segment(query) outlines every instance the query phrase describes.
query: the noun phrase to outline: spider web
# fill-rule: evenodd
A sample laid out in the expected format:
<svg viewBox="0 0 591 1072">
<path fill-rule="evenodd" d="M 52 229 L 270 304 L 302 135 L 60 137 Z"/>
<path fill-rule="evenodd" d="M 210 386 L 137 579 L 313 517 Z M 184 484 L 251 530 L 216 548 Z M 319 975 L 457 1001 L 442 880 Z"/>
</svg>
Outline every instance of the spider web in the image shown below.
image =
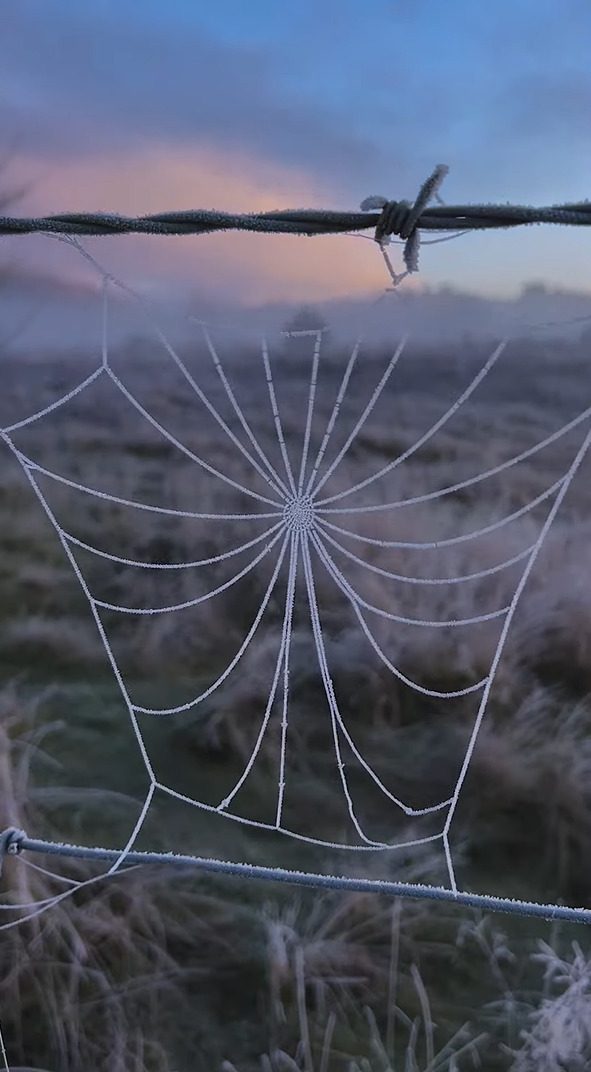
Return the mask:
<svg viewBox="0 0 591 1072">
<path fill-rule="evenodd" d="M 477 475 L 421 495 L 392 499 L 383 490 L 385 478 L 390 478 L 440 432 L 481 385 L 504 352 L 509 338 L 498 344 L 466 388 L 411 446 L 369 475 L 327 495 L 381 400 L 409 339 L 401 339 L 357 421 L 336 450 L 336 432 L 360 358 L 362 337 L 350 353 L 327 421 L 317 417 L 317 394 L 322 361 L 323 330 L 291 333 L 311 339 L 313 347 L 297 456 L 292 458 L 278 396 L 272 356 L 266 335 L 261 338 L 260 355 L 270 410 L 275 459 L 266 440 L 256 434 L 238 398 L 208 324 L 192 318 L 205 343 L 231 415 L 244 437 L 240 438 L 207 395 L 156 324 L 153 329 L 193 396 L 195 408 L 204 407 L 253 479 L 246 483 L 229 476 L 214 456 L 208 460 L 192 450 L 157 420 L 116 373 L 109 360 L 108 323 L 110 289 L 118 286 L 150 313 L 146 301 L 100 266 L 75 238 L 61 238 L 96 268 L 102 279 L 102 351 L 100 365 L 85 380 L 47 407 L 1 430 L 2 438 L 13 453 L 54 530 L 88 602 L 105 651 L 129 715 L 150 786 L 131 835 L 111 873 L 122 864 L 136 841 L 157 791 L 230 821 L 293 838 L 322 849 L 382 853 L 432 842 L 442 845 L 451 891 L 458 892 L 449 842 L 450 829 L 515 611 L 528 578 L 569 487 L 591 443 L 591 428 L 564 473 L 540 494 L 498 520 L 445 539 L 416 541 L 378 539 L 359 532 L 359 523 L 373 515 L 392 517 L 393 511 L 434 502 L 495 477 L 550 445 L 587 420 L 591 407 L 535 445 Z M 382 668 L 406 687 L 430 699 L 449 700 L 476 694 L 477 706 L 462 765 L 451 797 L 417 808 L 390 789 L 358 747 L 344 717 L 331 672 L 331 647 L 318 593 L 318 584 L 332 584 L 349 606 L 365 640 Z M 83 394 L 98 380 L 107 380 L 164 441 L 182 453 L 200 471 L 237 495 L 246 509 L 226 512 L 181 510 L 119 497 L 64 476 L 21 451 L 12 437 Z M 207 688 L 177 706 L 149 707 L 134 703 L 110 641 L 104 615 L 170 615 L 214 601 L 244 579 L 252 579 L 265 564 L 271 573 L 256 614 L 237 651 Z M 140 716 L 172 716 L 195 710 L 237 673 L 267 613 L 278 604 L 279 642 L 273 658 L 272 677 L 258 732 L 246 763 L 228 792 L 215 805 L 183 793 L 158 779 L 141 732 Z M 326 707 L 331 744 L 338 781 L 356 843 L 311 836 L 287 825 L 284 818 L 289 752 L 290 706 L 296 617 L 304 609 Z M 263 531 L 219 554 L 175 563 L 147 562 L 116 555 L 74 536 L 61 525 L 41 486 L 42 478 L 112 504 L 176 520 L 191 519 L 217 527 L 228 521 L 237 532 L 261 524 Z M 379 641 L 375 619 L 406 627 L 448 630 L 498 620 L 500 631 L 487 675 L 464 689 L 436 692 L 401 671 Z M 459 545 L 503 528 L 546 502 L 551 504 L 535 541 L 515 555 L 486 569 L 451 577 L 418 577 L 385 569 L 350 549 L 425 551 Z M 347 575 L 351 562 L 360 576 L 430 588 L 459 587 L 519 566 L 520 573 L 510 602 L 470 617 L 419 618 L 391 612 L 366 599 Z M 251 552 L 247 565 L 193 599 L 175 603 L 126 606 L 96 597 L 75 555 L 76 549 L 119 566 L 162 571 L 206 570 Z M 439 816 L 442 828 L 429 836 L 399 842 L 372 837 L 355 804 L 351 772 L 355 763 L 373 783 L 386 805 L 407 817 Z M 265 822 L 240 813 L 235 802 L 260 758 L 272 729 L 276 736 L 277 781 L 273 820 Z M 367 492 L 380 500 L 351 505 Z M 312 445 L 321 420 L 320 445 Z"/>
</svg>

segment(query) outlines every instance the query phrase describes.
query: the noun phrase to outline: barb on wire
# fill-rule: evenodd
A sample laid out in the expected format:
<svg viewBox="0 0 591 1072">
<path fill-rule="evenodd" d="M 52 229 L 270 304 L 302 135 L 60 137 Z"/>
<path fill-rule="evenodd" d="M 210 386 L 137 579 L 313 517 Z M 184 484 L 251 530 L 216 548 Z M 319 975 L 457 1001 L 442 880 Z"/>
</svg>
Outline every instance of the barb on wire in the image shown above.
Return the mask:
<svg viewBox="0 0 591 1072">
<path fill-rule="evenodd" d="M 413 205 L 406 201 L 389 201 L 383 197 L 368 197 L 361 203 L 362 212 L 344 212 L 306 209 L 280 210 L 255 214 L 232 214 L 209 210 L 174 211 L 134 218 L 102 213 L 74 213 L 32 218 L 0 217 L 0 236 L 42 232 L 69 235 L 113 235 L 127 233 L 186 235 L 231 230 L 308 235 L 324 235 L 375 229 L 375 239 L 382 248 L 392 234 L 405 240 L 404 259 L 409 272 L 418 271 L 419 230 L 459 231 L 481 229 L 506 228 L 536 223 L 550 223 L 574 225 L 591 225 L 591 205 L 589 201 L 544 207 L 500 205 L 442 205 L 426 207 L 450 169 L 445 165 L 438 165 L 423 185 Z"/>
</svg>

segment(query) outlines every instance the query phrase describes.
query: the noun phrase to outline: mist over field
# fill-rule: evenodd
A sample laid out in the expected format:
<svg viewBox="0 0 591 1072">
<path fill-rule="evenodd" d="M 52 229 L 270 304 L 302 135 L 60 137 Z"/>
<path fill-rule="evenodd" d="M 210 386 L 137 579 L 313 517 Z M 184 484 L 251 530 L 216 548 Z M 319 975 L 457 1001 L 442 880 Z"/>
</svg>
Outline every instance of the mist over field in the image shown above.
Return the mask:
<svg viewBox="0 0 591 1072">
<path fill-rule="evenodd" d="M 189 278 L 181 283 L 134 287 L 148 301 L 177 341 L 194 339 L 195 329 L 183 321 L 186 316 L 198 317 L 214 324 L 229 322 L 236 324 L 235 340 L 257 341 L 262 330 L 279 331 L 303 304 L 327 322 L 334 340 L 350 346 L 361 332 L 370 344 L 386 343 L 393 330 L 409 331 L 415 341 L 437 347 L 441 342 L 465 345 L 470 339 L 488 341 L 528 331 L 538 325 L 546 325 L 537 333 L 540 339 L 576 341 L 591 322 L 591 298 L 587 292 L 549 287 L 535 282 L 524 284 L 517 298 L 504 300 L 478 296 L 447 285 L 411 290 L 402 285 L 396 294 L 384 291 L 388 280 L 384 271 L 384 290 L 376 289 L 373 297 L 354 297 L 317 302 L 281 302 L 246 305 L 234 302 L 231 295 L 217 298 L 193 285 Z M 24 358 L 33 353 L 50 351 L 55 359 L 73 349 L 96 350 L 101 330 L 100 280 L 98 274 L 85 281 L 11 265 L 0 286 L 0 339 L 8 349 Z M 138 304 L 116 287 L 111 288 L 110 338 L 113 344 L 120 344 L 139 335 L 149 340 L 151 333 Z M 88 243 L 99 263 L 101 259 L 100 243 Z M 133 286 L 124 276 L 123 282 Z"/>
</svg>

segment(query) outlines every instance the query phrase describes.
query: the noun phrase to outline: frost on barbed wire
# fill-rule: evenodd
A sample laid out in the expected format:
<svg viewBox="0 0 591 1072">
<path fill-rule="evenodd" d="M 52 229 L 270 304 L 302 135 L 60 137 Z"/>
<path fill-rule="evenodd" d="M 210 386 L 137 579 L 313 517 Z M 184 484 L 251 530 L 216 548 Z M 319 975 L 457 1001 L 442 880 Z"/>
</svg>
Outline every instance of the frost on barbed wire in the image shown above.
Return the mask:
<svg viewBox="0 0 591 1072">
<path fill-rule="evenodd" d="M 150 784 L 139 818 L 109 874 L 124 864 L 146 819 L 156 789 L 205 811 L 253 828 L 281 834 L 325 849 L 376 853 L 441 841 L 450 889 L 437 889 L 443 898 L 459 896 L 448 836 L 512 620 L 528 578 L 565 495 L 591 443 L 590 428 L 565 474 L 526 504 L 494 522 L 443 540 L 402 541 L 374 539 L 354 529 L 358 519 L 441 499 L 504 472 L 562 437 L 591 417 L 591 406 L 544 440 L 484 472 L 438 490 L 410 497 L 355 506 L 347 505 L 348 498 L 367 489 L 378 492 L 382 478 L 394 472 L 431 440 L 475 392 L 505 351 L 508 339 L 501 342 L 461 394 L 417 441 L 377 471 L 329 496 L 325 489 L 365 427 L 386 388 L 409 339 L 405 334 L 393 353 L 368 402 L 342 446 L 334 452 L 334 431 L 361 353 L 361 336 L 349 356 L 317 451 L 312 450 L 312 433 L 322 352 L 323 331 L 301 332 L 313 341 L 299 456 L 294 466 L 288 452 L 267 337 L 263 334 L 260 353 L 280 463 L 274 465 L 235 393 L 209 325 L 196 319 L 226 398 L 247 444 L 229 426 L 151 317 L 148 302 L 101 267 L 75 237 L 57 238 L 76 249 L 102 277 L 103 323 L 101 363 L 91 375 L 51 405 L 1 430 L 0 434 L 18 462 L 53 529 L 87 599 L 106 654 L 126 706 Z M 318 570 L 350 608 L 362 636 L 382 667 L 395 679 L 423 696 L 444 700 L 480 694 L 462 766 L 452 795 L 425 808 L 414 807 L 387 787 L 358 748 L 343 717 L 331 676 L 330 650 L 318 596 Z M 224 513 L 166 508 L 113 495 L 63 476 L 20 450 L 13 437 L 80 395 L 99 380 L 109 381 L 137 414 L 197 467 L 250 504 L 248 509 Z M 167 716 L 191 710 L 214 694 L 239 666 L 281 585 L 285 585 L 273 674 L 256 741 L 239 777 L 216 806 L 188 796 L 157 780 L 140 730 L 138 715 Z M 100 612 L 128 615 L 170 614 L 214 600 L 245 578 L 253 577 L 263 561 L 272 562 L 272 572 L 256 614 L 236 653 L 209 687 L 185 703 L 169 707 L 148 707 L 133 703 Z M 284 816 L 295 607 L 297 594 L 303 595 L 319 678 L 328 709 L 328 723 L 336 770 L 357 845 L 313 837 L 285 825 Z M 148 313 L 157 336 L 199 404 L 205 408 L 251 473 L 262 481 L 264 493 L 228 475 L 215 457 L 209 461 L 193 451 L 156 419 L 110 366 L 108 340 L 109 293 L 112 286 L 124 290 Z M 236 528 L 263 521 L 265 530 L 253 539 L 243 539 L 222 554 L 173 563 L 148 563 L 115 555 L 74 536 L 61 525 L 40 486 L 40 477 L 113 504 L 179 519 L 189 518 L 216 525 L 229 521 Z M 498 620 L 501 629 L 487 675 L 463 689 L 437 692 L 406 675 L 389 657 L 370 623 L 372 617 L 399 625 L 447 630 Z M 522 571 L 510 602 L 471 617 L 427 619 L 392 613 L 365 599 L 335 560 L 334 551 L 367 575 L 419 586 L 459 586 L 522 564 Z M 343 539 L 363 547 L 427 551 L 456 545 L 496 531 L 553 499 L 534 543 L 493 567 L 458 576 L 423 578 L 383 569 L 345 547 Z M 147 607 L 127 606 L 96 598 L 74 554 L 75 548 L 116 564 L 159 570 L 205 569 L 252 550 L 249 563 L 230 578 L 190 600 Z M 359 819 L 342 750 L 343 743 L 389 804 L 408 817 L 442 814 L 442 830 L 427 837 L 399 842 L 373 838 Z M 231 807 L 262 751 L 263 741 L 278 718 L 279 722 L 275 821 L 264 822 L 241 815 Z M 412 211 L 407 221 L 412 235 L 416 235 Z M 423 201 L 435 192 L 425 184 Z M 270 876 L 279 876 L 279 869 L 269 869 Z M 311 886 L 319 876 L 309 875 Z M 384 888 L 377 879 L 372 888 Z"/>
</svg>

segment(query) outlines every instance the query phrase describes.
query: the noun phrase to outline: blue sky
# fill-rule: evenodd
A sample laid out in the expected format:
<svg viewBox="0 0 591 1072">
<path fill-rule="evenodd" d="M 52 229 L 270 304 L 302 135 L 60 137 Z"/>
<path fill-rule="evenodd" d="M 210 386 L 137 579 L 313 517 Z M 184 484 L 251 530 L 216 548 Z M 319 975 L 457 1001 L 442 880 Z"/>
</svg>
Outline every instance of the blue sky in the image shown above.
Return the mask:
<svg viewBox="0 0 591 1072">
<path fill-rule="evenodd" d="M 440 194 L 447 203 L 483 202 L 545 204 L 591 199 L 591 4 L 586 0 L 498 0 L 494 5 L 462 0 L 219 0 L 213 5 L 186 0 L 21 0 L 4 8 L 0 60 L 0 123 L 10 160 L 6 182 L 32 181 L 32 191 L 12 211 L 16 214 L 100 209 L 131 214 L 194 207 L 239 211 L 308 206 L 355 209 L 371 193 L 410 200 L 438 162 L 451 167 Z M 387 284 L 381 259 L 373 244 L 344 237 L 313 239 L 232 234 L 176 239 L 133 237 L 86 241 L 95 255 L 129 282 L 187 284 L 214 295 L 231 291 L 239 303 L 368 295 Z M 421 250 L 419 272 L 410 287 L 449 285 L 483 297 L 513 297 L 531 280 L 591 294 L 591 233 L 588 229 L 545 226 L 472 235 Z M 4 247 L 23 261 L 81 279 L 88 270 L 63 245 L 40 236 L 5 240 Z M 393 246 L 394 265 L 401 266 L 400 246 Z"/>
</svg>

